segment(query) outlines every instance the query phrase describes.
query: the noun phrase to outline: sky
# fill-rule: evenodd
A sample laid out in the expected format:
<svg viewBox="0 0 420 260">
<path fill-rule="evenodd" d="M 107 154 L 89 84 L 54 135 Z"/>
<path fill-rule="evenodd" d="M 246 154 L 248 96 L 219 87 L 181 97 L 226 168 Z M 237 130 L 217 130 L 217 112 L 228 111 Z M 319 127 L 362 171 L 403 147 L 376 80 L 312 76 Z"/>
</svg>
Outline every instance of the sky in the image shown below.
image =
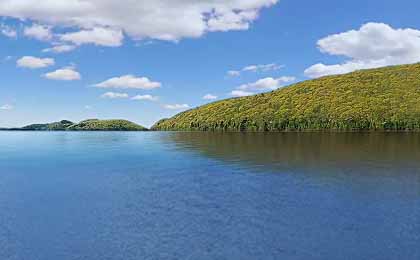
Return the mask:
<svg viewBox="0 0 420 260">
<path fill-rule="evenodd" d="M 0 8 L 0 127 L 16 127 L 32 123 L 51 122 L 67 119 L 76 122 L 89 118 L 112 119 L 126 119 L 149 127 L 159 120 L 207 103 L 219 100 L 270 91 L 301 81 L 329 75 L 347 73 L 356 70 L 420 62 L 420 20 L 418 16 L 420 2 L 415 0 L 357 0 L 349 1 L 321 0 L 317 1 L 299 0 L 84 0 L 1 0 Z"/>
</svg>

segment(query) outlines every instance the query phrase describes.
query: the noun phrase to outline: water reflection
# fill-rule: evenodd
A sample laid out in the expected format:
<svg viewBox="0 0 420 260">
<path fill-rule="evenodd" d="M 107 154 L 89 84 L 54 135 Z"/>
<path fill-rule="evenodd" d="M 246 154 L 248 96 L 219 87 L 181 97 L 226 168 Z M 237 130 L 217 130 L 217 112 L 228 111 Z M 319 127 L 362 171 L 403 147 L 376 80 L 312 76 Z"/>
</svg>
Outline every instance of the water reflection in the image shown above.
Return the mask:
<svg viewBox="0 0 420 260">
<path fill-rule="evenodd" d="M 309 168 L 318 167 L 365 166 L 377 165 L 385 168 L 398 166 L 413 167 L 420 167 L 420 133 L 414 133 L 247 133 L 243 134 L 235 133 L 209 133 L 186 132 L 182 133 L 171 133 L 161 137 L 166 141 L 172 142 L 180 149 L 199 153 L 215 159 L 232 161 L 276 168 L 289 167 L 300 167 Z"/>
</svg>

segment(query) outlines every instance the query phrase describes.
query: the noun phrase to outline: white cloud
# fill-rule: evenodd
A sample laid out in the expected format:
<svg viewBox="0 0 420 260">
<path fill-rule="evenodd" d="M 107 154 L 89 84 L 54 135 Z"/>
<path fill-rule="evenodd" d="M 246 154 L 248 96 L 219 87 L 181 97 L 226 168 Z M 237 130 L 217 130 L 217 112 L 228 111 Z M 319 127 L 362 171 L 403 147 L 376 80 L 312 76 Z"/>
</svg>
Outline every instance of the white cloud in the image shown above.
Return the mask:
<svg viewBox="0 0 420 260">
<path fill-rule="evenodd" d="M 2 34 L 7 37 L 12 38 L 17 38 L 17 31 L 14 29 L 6 25 L 1 25 L 0 28 L 1 35 Z"/>
<path fill-rule="evenodd" d="M 135 89 L 144 89 L 148 90 L 158 88 L 160 88 L 162 84 L 159 82 L 154 82 L 149 79 L 146 77 L 138 77 L 131 75 L 126 75 L 124 76 L 111 78 L 101 83 L 94 85 L 95 87 L 102 88 L 106 88 Z"/>
<path fill-rule="evenodd" d="M 129 97 L 130 96 L 126 93 L 107 92 L 102 95 L 101 94 L 101 98 L 116 99 L 125 99 Z"/>
<path fill-rule="evenodd" d="M 256 72 L 258 68 L 258 66 L 256 65 L 250 65 L 245 67 L 241 70 L 244 71 L 251 71 Z"/>
<path fill-rule="evenodd" d="M 264 78 L 257 81 L 253 83 L 244 84 L 238 87 L 238 90 L 244 90 L 242 91 L 249 90 L 259 91 L 270 90 L 274 90 L 284 86 L 284 84 L 286 84 L 294 81 L 297 79 L 294 77 L 283 77 L 277 78 L 267 77 L 269 78 Z"/>
<path fill-rule="evenodd" d="M 241 85 L 231 92 L 230 95 L 236 97 L 241 97 L 253 95 L 259 92 L 266 91 L 275 90 L 284 86 L 285 84 L 290 83 L 296 80 L 296 77 L 284 76 L 283 77 L 275 78 L 269 77 L 258 80 L 255 82 Z"/>
<path fill-rule="evenodd" d="M 343 74 L 349 73 L 357 70 L 383 67 L 391 65 L 396 65 L 400 63 L 393 64 L 384 59 L 381 60 L 363 61 L 351 61 L 345 62 L 341 64 L 330 65 L 326 65 L 321 63 L 316 64 L 305 70 L 305 75 L 311 78 L 318 78 L 323 76 Z M 399 64 L 405 64 L 404 63 Z"/>
<path fill-rule="evenodd" d="M 284 65 L 279 65 L 275 63 L 272 63 L 270 64 L 250 65 L 246 66 L 240 70 L 232 70 L 227 72 L 228 75 L 234 77 L 241 76 L 239 75 L 243 72 L 255 72 L 253 73 L 262 72 L 275 71 L 284 68 Z"/>
<path fill-rule="evenodd" d="M 218 96 L 210 94 L 206 94 L 208 95 L 203 96 L 203 99 L 208 100 L 214 100 L 218 98 Z"/>
<path fill-rule="evenodd" d="M 0 106 L 0 110 L 12 110 L 15 108 L 13 106 L 9 104 L 5 104 L 5 105 Z"/>
<path fill-rule="evenodd" d="M 228 76 L 235 77 L 236 77 L 240 76 L 241 72 L 239 71 L 233 70 L 231 70 L 227 72 Z"/>
<path fill-rule="evenodd" d="M 19 67 L 33 69 L 43 68 L 54 65 L 55 64 L 55 60 L 51 58 L 39 58 L 31 56 L 25 56 L 17 60 L 17 66 Z"/>
<path fill-rule="evenodd" d="M 191 107 L 187 104 L 175 104 L 171 105 L 167 104 L 169 105 L 164 105 L 164 108 L 172 110 L 181 110 L 190 108 Z"/>
<path fill-rule="evenodd" d="M 280 65 L 273 63 L 271 64 L 253 65 L 247 66 L 242 69 L 242 71 L 246 71 L 257 72 L 261 71 L 265 72 L 268 71 L 272 71 L 279 70 L 284 67 L 284 65 Z"/>
<path fill-rule="evenodd" d="M 27 37 L 36 39 L 42 41 L 48 41 L 52 39 L 53 37 L 53 33 L 51 32 L 51 28 L 48 26 L 36 24 L 33 24 L 33 25 L 29 27 L 25 27 L 24 30 L 23 34 Z"/>
<path fill-rule="evenodd" d="M 104 28 L 94 28 L 90 30 L 85 30 L 77 32 L 67 33 L 60 36 L 60 40 L 64 42 L 70 42 L 77 45 L 88 44 L 92 44 L 100 46 L 113 47 L 117 47 L 121 46 L 124 38 L 124 36 L 121 30 L 116 30 Z"/>
<path fill-rule="evenodd" d="M 122 0 L 118 1 L 112 0 L 46 0 L 42 1 L 36 0 L 1 0 L 0 5 L 0 16 L 32 21 L 36 23 L 45 24 L 67 28 L 76 28 L 83 33 L 67 39 L 80 44 L 87 42 L 96 43 L 98 39 L 86 41 L 87 32 L 94 32 L 95 28 L 104 29 L 111 29 L 117 32 L 123 31 L 127 35 L 134 39 L 143 39 L 147 38 L 161 40 L 176 41 L 186 37 L 191 38 L 199 37 L 207 32 L 216 31 L 246 30 L 257 17 L 262 8 L 266 8 L 276 4 L 279 0 L 202 0 L 198 1 L 190 0 Z M 118 41 L 112 41 L 112 45 L 119 42 Z"/>
<path fill-rule="evenodd" d="M 233 90 L 231 93 L 232 96 L 237 97 L 241 97 L 248 96 L 256 94 L 255 93 L 247 91 L 239 90 Z"/>
<path fill-rule="evenodd" d="M 75 80 L 79 80 L 82 78 L 81 77 L 80 73 L 76 71 L 74 67 L 65 67 L 52 72 L 47 73 L 43 76 L 46 78 L 52 80 L 71 81 Z"/>
<path fill-rule="evenodd" d="M 153 101 L 157 101 L 158 99 L 159 98 L 151 95 L 138 95 L 133 97 L 130 99 L 135 100 L 142 100 Z"/>
<path fill-rule="evenodd" d="M 254 21 L 258 16 L 258 10 L 249 10 L 247 11 L 236 12 L 238 13 L 232 12 L 212 13 L 210 18 L 208 21 L 208 30 L 211 31 L 224 31 L 224 32 L 232 30 L 248 30 L 250 25 L 248 21 Z"/>
<path fill-rule="evenodd" d="M 420 30 L 410 29 L 395 29 L 386 24 L 380 23 L 367 23 L 358 30 L 353 30 L 346 32 L 329 36 L 318 41 L 318 46 L 321 52 L 331 55 L 343 56 L 349 59 L 340 64 L 326 65 L 322 63 L 316 64 L 305 70 L 305 75 L 309 77 L 314 78 L 329 75 L 349 73 L 356 70 L 374 68 L 392 65 L 415 63 L 420 61 Z"/>
<path fill-rule="evenodd" d="M 43 49 L 42 52 L 46 52 L 61 53 L 70 52 L 77 48 L 73 45 L 68 45 L 64 44 L 62 45 L 57 45 L 50 48 Z"/>
</svg>

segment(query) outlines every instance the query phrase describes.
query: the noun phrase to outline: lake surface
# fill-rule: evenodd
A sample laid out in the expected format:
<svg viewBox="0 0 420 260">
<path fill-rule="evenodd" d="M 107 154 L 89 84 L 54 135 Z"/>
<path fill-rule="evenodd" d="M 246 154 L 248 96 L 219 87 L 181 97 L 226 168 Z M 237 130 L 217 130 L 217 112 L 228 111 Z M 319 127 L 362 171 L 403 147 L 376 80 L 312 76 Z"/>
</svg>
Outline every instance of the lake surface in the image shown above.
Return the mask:
<svg viewBox="0 0 420 260">
<path fill-rule="evenodd" d="M 0 260 L 66 260 L 211 259 L 382 259 L 420 260 L 420 134 L 278 133 L 272 134 L 208 133 L 171 133 L 149 132 L 133 133 L 99 132 L 92 133 L 0 132 Z"/>
</svg>

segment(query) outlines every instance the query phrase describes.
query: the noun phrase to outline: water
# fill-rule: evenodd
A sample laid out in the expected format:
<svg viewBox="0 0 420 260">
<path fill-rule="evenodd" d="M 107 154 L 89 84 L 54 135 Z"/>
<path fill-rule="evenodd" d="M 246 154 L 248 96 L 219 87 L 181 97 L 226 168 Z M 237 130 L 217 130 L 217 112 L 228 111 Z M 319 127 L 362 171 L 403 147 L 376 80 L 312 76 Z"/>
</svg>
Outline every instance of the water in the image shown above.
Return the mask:
<svg viewBox="0 0 420 260">
<path fill-rule="evenodd" d="M 420 134 L 345 134 L 297 133 L 279 134 L 164 133 L 130 133 L 0 132 L 0 260 L 73 260 L 204 259 L 416 259 L 420 258 Z"/>
</svg>

